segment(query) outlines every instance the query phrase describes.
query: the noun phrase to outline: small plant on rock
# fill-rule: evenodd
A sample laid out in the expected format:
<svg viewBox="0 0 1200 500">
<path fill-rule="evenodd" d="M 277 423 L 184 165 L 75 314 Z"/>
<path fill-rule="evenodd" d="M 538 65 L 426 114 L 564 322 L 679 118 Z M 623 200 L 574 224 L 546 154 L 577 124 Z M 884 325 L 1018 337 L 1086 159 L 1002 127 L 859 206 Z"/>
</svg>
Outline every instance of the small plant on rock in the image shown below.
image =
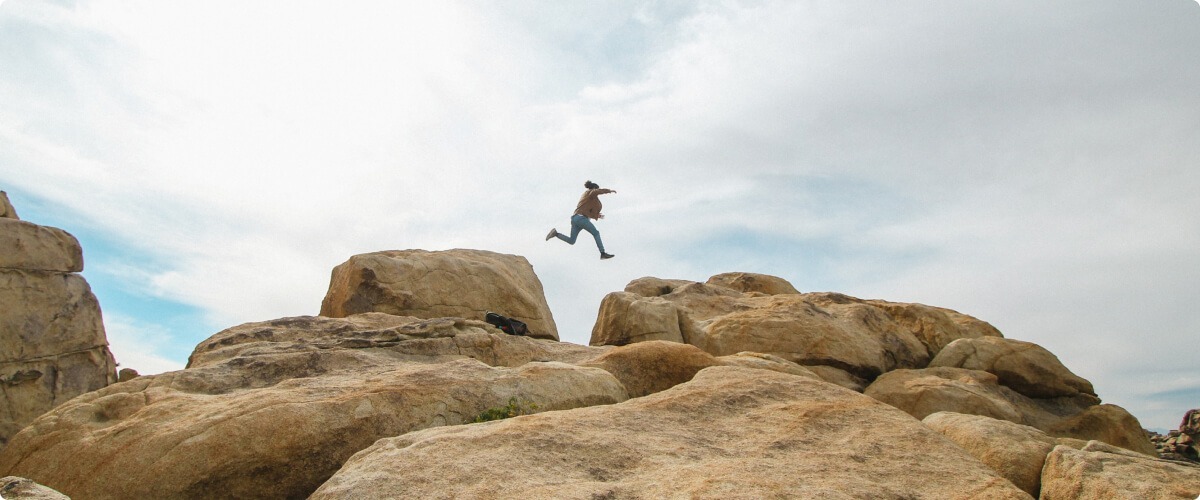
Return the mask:
<svg viewBox="0 0 1200 500">
<path fill-rule="evenodd" d="M 504 419 L 517 416 L 535 413 L 538 408 L 537 404 L 526 401 L 521 401 L 515 397 L 511 397 L 506 406 L 490 408 L 479 415 L 473 421 L 477 423 Z"/>
</svg>

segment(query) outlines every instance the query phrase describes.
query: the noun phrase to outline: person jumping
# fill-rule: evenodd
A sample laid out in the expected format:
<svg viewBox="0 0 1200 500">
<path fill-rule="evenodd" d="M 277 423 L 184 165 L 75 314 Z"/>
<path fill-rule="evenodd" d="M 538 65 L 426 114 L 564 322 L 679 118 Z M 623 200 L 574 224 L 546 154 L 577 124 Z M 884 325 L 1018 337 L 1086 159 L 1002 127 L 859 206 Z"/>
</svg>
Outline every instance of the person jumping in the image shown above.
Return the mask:
<svg viewBox="0 0 1200 500">
<path fill-rule="evenodd" d="M 593 236 L 600 252 L 600 259 L 611 259 L 614 255 L 606 253 L 598 230 L 591 221 L 605 218 L 601 212 L 602 206 L 599 195 L 617 192 L 614 190 L 602 188 L 597 184 L 589 180 L 584 183 L 586 189 L 579 201 L 571 220 L 571 232 L 569 237 L 560 233 L 555 229 L 551 229 L 546 237 L 547 241 L 555 237 L 573 246 L 580 230 L 586 231 Z"/>
</svg>

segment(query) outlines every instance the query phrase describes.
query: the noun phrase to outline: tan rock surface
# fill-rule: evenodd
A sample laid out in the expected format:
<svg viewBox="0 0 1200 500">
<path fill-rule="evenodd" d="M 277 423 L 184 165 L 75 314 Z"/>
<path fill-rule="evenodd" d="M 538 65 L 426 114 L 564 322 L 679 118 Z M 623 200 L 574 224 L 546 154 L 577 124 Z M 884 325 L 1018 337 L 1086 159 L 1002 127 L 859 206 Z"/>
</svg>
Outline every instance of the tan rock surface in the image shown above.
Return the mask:
<svg viewBox="0 0 1200 500">
<path fill-rule="evenodd" d="M 1037 429 L 1007 421 L 981 416 L 947 412 L 938 412 L 925 417 L 922 423 L 946 437 L 1020 488 L 1035 497 L 1039 495 L 1042 469 L 1046 457 L 1056 445 L 1054 438 Z"/>
<path fill-rule="evenodd" d="M 870 300 L 866 302 L 887 312 L 893 319 L 907 328 L 927 346 L 931 356 L 935 356 L 947 345 L 960 338 L 997 337 L 1003 336 L 998 329 L 988 323 L 973 317 L 948 309 L 919 304 L 890 302 L 878 300 Z"/>
<path fill-rule="evenodd" d="M 1157 456 L 1154 445 L 1150 441 L 1139 421 L 1130 413 L 1119 406 L 1108 404 L 1087 407 L 1084 411 L 1049 425 L 1046 430 L 1052 435 L 1086 440 L 1095 440 L 1151 456 Z"/>
<path fill-rule="evenodd" d="M 786 360 L 774 355 L 750 352 L 742 352 L 737 354 L 722 356 L 715 358 L 722 366 L 735 366 L 767 370 L 819 380 L 825 380 L 813 369 Z"/>
<path fill-rule="evenodd" d="M 1067 446 L 1057 446 L 1047 457 L 1042 476 L 1041 498 L 1045 500 L 1107 499 L 1149 500 L 1160 499 L 1193 500 L 1200 496 L 1200 467 L 1163 460 L 1129 452 L 1122 452 L 1092 441 L 1080 451 Z"/>
<path fill-rule="evenodd" d="M 580 365 L 603 369 L 614 375 L 625 387 L 630 397 L 641 397 L 667 389 L 690 380 L 702 369 L 721 364 L 717 359 L 695 347 L 690 345 L 664 341 L 650 341 L 614 348 Z"/>
<path fill-rule="evenodd" d="M 597 321 L 593 328 L 590 344 L 595 345 L 610 345 L 621 346 L 639 342 L 666 340 L 681 343 L 685 342 L 683 331 L 688 328 L 689 321 L 674 303 L 659 297 L 647 297 L 627 292 L 614 292 L 605 296 L 601 303 Z"/>
<path fill-rule="evenodd" d="M 519 417 L 490 423 L 421 431 L 379 441 L 356 455 L 314 494 L 312 498 L 641 498 L 1030 498 L 1008 481 L 906 414 L 849 390 L 809 378 L 739 367 L 713 367 L 700 371 L 690 382 L 625 403 Z M 871 422 L 870 438 L 864 438 L 861 422 Z"/>
<path fill-rule="evenodd" d="M 0 363 L 29 360 L 86 350 L 107 344 L 98 301 L 86 281 L 80 275 L 40 271 L 0 270 Z"/>
<path fill-rule="evenodd" d="M 1020 408 L 1007 396 L 994 375 L 982 371 L 942 367 L 917 370 L 898 370 L 884 374 L 867 387 L 864 394 L 903 410 L 918 419 L 923 419 L 932 414 L 945 411 L 982 416 L 1025 424 L 1025 418 Z"/>
<path fill-rule="evenodd" d="M 39 484 L 29 479 L 12 476 L 0 478 L 0 498 L 8 500 L 70 500 L 68 497 L 52 489 Z"/>
<path fill-rule="evenodd" d="M 947 309 L 912 304 L 866 301 L 835 293 L 800 293 L 784 280 L 772 276 L 749 273 L 725 273 L 711 277 L 707 283 L 646 277 L 631 281 L 622 292 L 611 293 L 604 298 L 592 332 L 591 345 L 622 345 L 653 340 L 665 340 L 695 345 L 716 357 L 746 351 L 775 355 L 805 366 L 829 366 L 851 374 L 838 380 L 847 387 L 861 386 L 884 372 L 900 368 L 920 368 L 928 365 L 932 353 L 956 339 L 1000 335 L 999 331 L 985 322 Z"/>
<path fill-rule="evenodd" d="M 43 226 L 20 220 L 0 217 L 0 269 L 11 269 L 67 272 L 80 272 L 83 268 L 83 259 L 82 250 L 77 240 L 67 232 L 57 228 Z"/>
<path fill-rule="evenodd" d="M 437 362 L 466 358 L 477 358 L 492 366 L 517 366 L 532 361 L 558 361 L 575 363 L 590 359 L 612 348 L 583 346 L 543 339 L 506 335 L 493 326 L 482 321 L 459 318 L 441 318 L 425 319 L 381 313 L 363 313 L 344 318 L 302 316 L 244 324 L 221 331 L 200 343 L 189 358 L 188 367 L 204 367 L 235 358 L 281 353 L 373 348 L 384 349 L 392 361 Z"/>
<path fill-rule="evenodd" d="M 710 285 L 721 286 L 743 292 L 755 292 L 768 295 L 787 294 L 800 294 L 791 283 L 781 278 L 763 274 L 739 272 L 732 272 L 715 275 L 709 278 L 706 283 Z"/>
<path fill-rule="evenodd" d="M 356 255 L 333 270 L 329 289 L 321 307 L 321 316 L 339 317 L 368 312 L 381 312 L 401 316 L 413 316 L 423 318 L 456 317 L 482 320 L 488 310 L 525 322 L 529 326 L 530 336 L 558 340 L 558 333 L 540 281 L 528 261 L 522 257 L 485 251 L 456 249 L 434 252 L 421 250 L 387 251 Z"/>
<path fill-rule="evenodd" d="M 930 363 L 931 367 L 955 367 L 987 371 L 998 376 L 1000 383 L 1028 396 L 1036 398 L 1048 398 L 1077 395 L 1081 393 L 1094 396 L 1095 392 L 1090 382 L 1076 375 L 1066 368 L 1057 357 L 1042 347 L 1032 343 L 996 337 L 961 338 L 949 344 L 937 354 Z"/>
<path fill-rule="evenodd" d="M 1099 440 L 1140 452 L 1154 449 L 1135 418 L 1119 407 L 1111 405 L 1098 405 L 1094 397 L 1087 395 L 1046 399 L 1031 398 L 999 384 L 996 376 L 985 371 L 946 367 L 936 367 L 919 370 L 898 370 L 887 373 L 877 379 L 865 390 L 865 394 L 901 409 L 920 419 L 940 411 L 986 416 L 1034 427 L 1056 437 L 1065 437 L 1089 440 Z"/>
<path fill-rule="evenodd" d="M 83 395 L 51 411 L 18 434 L 0 454 L 0 472 L 28 477 L 78 498 L 162 498 L 261 497 L 267 494 L 281 498 L 304 497 L 336 471 L 347 457 L 379 439 L 427 427 L 468 423 L 489 408 L 503 407 L 511 401 L 536 405 L 539 411 L 612 403 L 626 399 L 620 383 L 605 371 L 553 362 L 531 363 L 517 368 L 491 367 L 471 358 L 441 363 L 397 363 L 382 353 L 366 349 L 335 356 L 316 352 L 237 358 L 219 365 L 139 378 Z"/>
<path fill-rule="evenodd" d="M 7 193 L 3 191 L 0 191 L 0 218 L 15 219 L 20 220 L 8 197 Z"/>
<path fill-rule="evenodd" d="M 0 449 L 18 431 L 38 416 L 70 398 L 112 383 L 116 379 L 115 362 L 109 352 L 99 305 L 86 280 L 74 272 L 82 269 L 82 252 L 76 239 L 61 229 L 42 226 L 11 218 L 0 217 Z"/>
<path fill-rule="evenodd" d="M 837 367 L 865 379 L 871 379 L 883 372 L 898 368 L 923 366 L 929 361 L 928 350 L 906 328 L 890 319 L 886 312 L 863 301 L 842 295 L 825 293 L 807 294 L 785 293 L 770 295 L 757 291 L 742 292 L 738 288 L 755 288 L 775 291 L 787 282 L 758 274 L 751 282 L 743 275 L 716 275 L 710 284 L 643 277 L 630 283 L 623 292 L 614 292 L 605 298 L 593 330 L 591 345 L 621 345 L 648 340 L 672 340 L 695 345 L 715 356 L 749 352 L 771 354 L 802 365 L 824 365 Z"/>
</svg>

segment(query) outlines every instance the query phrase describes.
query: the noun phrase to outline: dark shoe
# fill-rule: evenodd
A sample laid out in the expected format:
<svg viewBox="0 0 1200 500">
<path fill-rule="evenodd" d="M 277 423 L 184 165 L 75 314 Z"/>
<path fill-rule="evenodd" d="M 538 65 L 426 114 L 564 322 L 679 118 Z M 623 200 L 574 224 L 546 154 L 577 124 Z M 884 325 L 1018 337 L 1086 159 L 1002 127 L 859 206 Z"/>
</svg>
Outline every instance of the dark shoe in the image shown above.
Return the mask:
<svg viewBox="0 0 1200 500">
<path fill-rule="evenodd" d="M 549 233 L 547 235 L 545 239 L 548 241 L 550 239 L 555 237 L 559 234 L 558 233 L 556 229 L 551 229 Z"/>
<path fill-rule="evenodd" d="M 605 253 L 602 252 L 600 258 L 602 260 L 610 259 L 614 257 L 614 255 Z"/>
</svg>

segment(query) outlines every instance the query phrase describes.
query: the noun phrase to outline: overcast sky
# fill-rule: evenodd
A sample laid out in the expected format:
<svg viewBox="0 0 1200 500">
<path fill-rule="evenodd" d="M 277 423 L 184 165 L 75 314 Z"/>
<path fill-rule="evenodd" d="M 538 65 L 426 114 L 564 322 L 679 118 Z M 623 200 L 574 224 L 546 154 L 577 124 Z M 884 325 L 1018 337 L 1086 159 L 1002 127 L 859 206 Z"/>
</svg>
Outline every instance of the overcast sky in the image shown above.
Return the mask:
<svg viewBox="0 0 1200 500">
<path fill-rule="evenodd" d="M 602 296 L 641 276 L 697 280 L 726 271 L 762 272 L 786 278 L 799 289 L 948 307 L 989 321 L 1011 338 L 1039 343 L 1093 383 L 1103 400 L 1129 408 L 1148 428 L 1176 428 L 1185 410 L 1200 407 L 1200 315 L 1200 142 L 1200 4 L 1193 0 L 834 1 L 376 2 L 89 0 L 75 2 L 8 0 L 0 3 L 0 182 L 23 219 L 68 230 L 84 244 L 87 277 L 101 302 L 112 350 L 120 364 L 148 374 L 181 368 L 197 342 L 234 324 L 317 313 L 333 267 L 357 253 L 394 249 L 478 248 L 526 256 L 542 280 L 563 341 L 586 344 Z M 585 179 L 620 191 L 604 197 L 606 218 L 597 224 L 614 259 L 601 262 L 587 235 L 574 247 L 542 239 L 551 226 L 564 231 Z"/>
</svg>

